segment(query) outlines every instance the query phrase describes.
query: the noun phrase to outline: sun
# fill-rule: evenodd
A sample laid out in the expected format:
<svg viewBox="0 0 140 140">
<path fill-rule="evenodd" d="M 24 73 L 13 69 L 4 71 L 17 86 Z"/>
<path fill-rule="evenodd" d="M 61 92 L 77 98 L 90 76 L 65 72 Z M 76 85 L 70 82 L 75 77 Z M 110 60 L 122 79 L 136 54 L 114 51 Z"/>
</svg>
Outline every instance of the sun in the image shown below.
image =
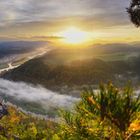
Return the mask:
<svg viewBox="0 0 140 140">
<path fill-rule="evenodd" d="M 79 29 L 75 27 L 71 27 L 67 29 L 66 30 L 61 32 L 60 35 L 65 39 L 63 40 L 65 43 L 74 44 L 79 44 L 84 42 L 88 40 L 88 36 L 87 32 L 82 31 Z"/>
</svg>

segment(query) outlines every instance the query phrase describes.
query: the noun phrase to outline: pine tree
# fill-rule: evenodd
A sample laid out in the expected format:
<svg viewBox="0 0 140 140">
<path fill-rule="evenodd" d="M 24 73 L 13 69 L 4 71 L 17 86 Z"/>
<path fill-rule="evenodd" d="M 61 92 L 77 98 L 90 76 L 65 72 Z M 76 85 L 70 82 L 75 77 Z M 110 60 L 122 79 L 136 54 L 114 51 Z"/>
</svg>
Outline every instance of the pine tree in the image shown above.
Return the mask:
<svg viewBox="0 0 140 140">
<path fill-rule="evenodd" d="M 140 27 L 140 0 L 131 0 L 131 2 L 129 8 L 127 8 L 127 11 L 133 24 L 137 26 L 135 27 Z"/>
</svg>

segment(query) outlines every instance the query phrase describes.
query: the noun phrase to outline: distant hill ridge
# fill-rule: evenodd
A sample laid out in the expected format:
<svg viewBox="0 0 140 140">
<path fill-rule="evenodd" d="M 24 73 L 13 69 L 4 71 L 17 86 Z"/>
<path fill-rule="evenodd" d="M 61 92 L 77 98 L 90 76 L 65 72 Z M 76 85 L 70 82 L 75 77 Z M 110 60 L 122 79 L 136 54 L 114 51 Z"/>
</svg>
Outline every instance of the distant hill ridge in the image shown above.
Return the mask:
<svg viewBox="0 0 140 140">
<path fill-rule="evenodd" d="M 23 81 L 32 83 L 36 84 L 40 84 L 48 88 L 50 88 L 56 86 L 66 86 L 64 85 L 72 86 L 79 85 L 77 86 L 84 85 L 97 84 L 101 82 L 105 82 L 109 80 L 116 81 L 119 79 L 116 79 L 116 75 L 124 75 L 124 77 L 131 78 L 128 76 L 133 76 L 128 74 L 131 70 L 134 75 L 139 74 L 138 70 L 139 68 L 139 62 L 135 60 L 139 60 L 139 57 L 137 56 L 133 58 L 133 56 L 129 57 L 132 59 L 128 59 L 130 54 L 140 53 L 139 49 L 140 49 L 139 47 L 135 47 L 138 49 L 131 49 L 131 47 L 130 46 L 126 47 L 121 47 L 125 49 L 122 50 L 128 50 L 128 52 L 123 51 L 125 52 L 118 53 L 120 46 L 118 49 L 119 43 L 117 46 L 113 48 L 117 48 L 114 51 L 111 46 L 108 46 L 92 47 L 81 49 L 58 49 L 51 51 L 47 54 L 39 58 L 34 59 L 29 61 L 17 68 L 9 72 L 5 73 L 2 77 L 6 78 L 7 79 L 11 79 L 17 81 Z M 96 53 L 96 49 L 103 50 L 105 50 L 101 48 L 107 48 L 106 51 L 108 53 Z M 110 50 L 116 52 L 114 53 L 107 54 L 109 53 L 108 48 L 110 48 Z M 132 51 L 135 51 L 132 53 L 128 53 Z"/>
</svg>

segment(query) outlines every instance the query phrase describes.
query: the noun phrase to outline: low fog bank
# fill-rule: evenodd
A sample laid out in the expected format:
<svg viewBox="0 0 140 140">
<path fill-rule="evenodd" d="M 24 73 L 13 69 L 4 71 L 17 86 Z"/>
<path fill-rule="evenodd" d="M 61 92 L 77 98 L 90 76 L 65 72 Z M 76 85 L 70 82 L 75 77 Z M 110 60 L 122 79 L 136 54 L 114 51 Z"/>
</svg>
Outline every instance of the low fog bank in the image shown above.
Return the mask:
<svg viewBox="0 0 140 140">
<path fill-rule="evenodd" d="M 38 85 L 39 86 L 33 86 L 33 85 L 22 82 L 15 82 L 3 79 L 0 78 L 0 96 L 4 97 L 4 98 L 6 97 L 14 99 L 14 101 L 20 102 L 24 102 L 25 105 L 28 106 L 25 103 L 36 103 L 40 106 L 45 110 L 47 110 L 53 108 L 64 108 L 69 109 L 73 107 L 74 103 L 79 101 L 79 98 L 76 98 L 71 96 L 65 95 L 61 95 L 55 92 L 53 92 Z M 38 107 L 37 105 L 36 107 Z M 27 109 L 28 111 L 28 108 Z"/>
</svg>

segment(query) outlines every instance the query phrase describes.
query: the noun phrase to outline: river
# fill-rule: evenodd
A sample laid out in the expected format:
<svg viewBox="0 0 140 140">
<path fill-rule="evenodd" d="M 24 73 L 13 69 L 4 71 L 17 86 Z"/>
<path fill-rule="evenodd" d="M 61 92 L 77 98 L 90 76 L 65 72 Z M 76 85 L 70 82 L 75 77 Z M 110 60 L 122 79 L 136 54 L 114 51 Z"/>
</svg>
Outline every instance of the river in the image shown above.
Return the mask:
<svg viewBox="0 0 140 140">
<path fill-rule="evenodd" d="M 47 53 L 51 50 L 53 49 L 47 49 L 46 51 L 40 52 L 31 56 L 29 56 L 25 59 L 27 60 L 22 63 L 18 65 L 13 66 L 15 65 L 11 64 L 13 63 L 11 62 L 8 63 L 8 67 L 0 69 L 0 75 L 4 72 L 6 72 L 13 69 L 18 67 L 24 63 L 28 61 L 37 57 L 43 56 L 43 55 Z"/>
</svg>

